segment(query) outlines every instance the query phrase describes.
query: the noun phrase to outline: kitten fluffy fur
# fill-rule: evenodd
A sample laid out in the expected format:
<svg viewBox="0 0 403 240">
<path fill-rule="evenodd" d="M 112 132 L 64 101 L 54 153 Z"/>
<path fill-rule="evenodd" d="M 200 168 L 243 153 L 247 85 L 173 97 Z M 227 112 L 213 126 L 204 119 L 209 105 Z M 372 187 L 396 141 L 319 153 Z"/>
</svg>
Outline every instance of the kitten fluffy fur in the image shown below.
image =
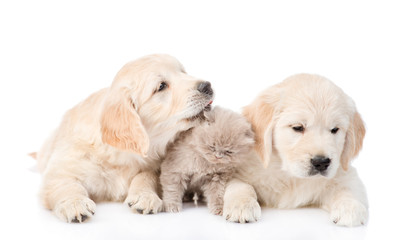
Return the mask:
<svg viewBox="0 0 403 240">
<path fill-rule="evenodd" d="M 195 192 L 202 193 L 207 201 L 208 208 L 213 214 L 222 215 L 223 201 L 223 197 L 226 183 L 230 180 L 237 164 L 245 159 L 245 155 L 253 148 L 254 142 L 254 135 L 252 131 L 251 126 L 243 116 L 232 111 L 218 107 L 216 107 L 211 111 L 206 113 L 206 121 L 200 125 L 181 134 L 177 140 L 168 148 L 166 157 L 161 166 L 161 174 L 160 178 L 163 192 L 164 211 L 169 212 L 179 212 L 182 207 L 182 200 L 186 192 Z"/>
</svg>

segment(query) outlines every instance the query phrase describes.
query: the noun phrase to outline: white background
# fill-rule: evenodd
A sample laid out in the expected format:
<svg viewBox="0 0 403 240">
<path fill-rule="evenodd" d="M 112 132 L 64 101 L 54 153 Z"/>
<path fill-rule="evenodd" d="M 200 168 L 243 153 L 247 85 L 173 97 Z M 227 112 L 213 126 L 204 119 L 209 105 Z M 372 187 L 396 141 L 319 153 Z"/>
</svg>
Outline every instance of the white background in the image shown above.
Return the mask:
<svg viewBox="0 0 403 240">
<path fill-rule="evenodd" d="M 14 1 L 0 1 L 0 144 L 1 148 L 0 187 L 1 239 L 149 239 L 153 238 L 180 239 L 328 239 L 403 239 L 401 227 L 403 208 L 402 188 L 403 182 L 402 136 L 403 70 L 403 7 L 396 1 L 252 1 L 109 1 Z M 370 219 L 367 226 L 350 229 L 333 226 L 326 211 L 314 209 L 282 210 L 264 209 L 261 220 L 257 223 L 240 225 L 226 222 L 223 218 L 210 215 L 205 207 L 195 208 L 188 204 L 182 213 L 144 216 L 131 213 L 122 203 L 98 203 L 96 215 L 87 224 L 65 224 L 40 205 L 37 194 L 40 184 L 40 176 L 35 169 L 35 161 L 27 156 L 29 152 L 38 150 L 45 138 L 58 125 L 63 113 L 93 92 L 110 85 L 115 74 L 126 62 L 150 53 L 167 53 L 179 58 L 189 74 L 211 81 L 216 92 L 215 104 L 237 110 L 246 105 L 262 90 L 293 74 L 303 72 L 321 74 L 332 80 L 354 99 L 367 127 L 367 134 L 362 152 L 354 163 L 367 188 L 370 205 Z"/>
</svg>

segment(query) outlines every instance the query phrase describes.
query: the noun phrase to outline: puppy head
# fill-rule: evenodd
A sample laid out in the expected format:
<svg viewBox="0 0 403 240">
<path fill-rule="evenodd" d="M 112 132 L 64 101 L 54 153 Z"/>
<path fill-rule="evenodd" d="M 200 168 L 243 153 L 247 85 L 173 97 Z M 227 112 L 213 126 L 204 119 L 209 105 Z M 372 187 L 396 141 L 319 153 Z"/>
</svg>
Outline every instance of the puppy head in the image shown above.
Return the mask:
<svg viewBox="0 0 403 240">
<path fill-rule="evenodd" d="M 339 88 L 327 79 L 316 75 L 301 74 L 288 78 L 283 82 L 269 89 L 253 103 L 245 109 L 245 114 L 255 126 L 255 131 L 263 132 L 257 140 L 256 150 L 261 156 L 266 166 L 269 162 L 272 155 L 276 154 L 280 157 L 283 170 L 296 177 L 324 176 L 331 179 L 341 165 L 347 171 L 351 159 L 355 157 L 361 148 L 365 132 L 364 124 L 355 108 L 354 102 Z M 268 113 L 263 117 L 257 117 L 255 112 L 260 106 L 264 109 L 256 113 Z"/>
<path fill-rule="evenodd" d="M 203 81 L 187 75 L 182 65 L 173 57 L 166 55 L 150 55 L 126 64 L 117 74 L 104 101 L 104 105 L 101 117 L 101 129 L 103 142 L 122 150 L 129 151 L 145 156 L 149 149 L 150 141 L 161 141 L 174 136 L 178 132 L 193 127 L 198 116 L 210 107 L 213 97 L 213 91 L 209 82 Z"/>
</svg>

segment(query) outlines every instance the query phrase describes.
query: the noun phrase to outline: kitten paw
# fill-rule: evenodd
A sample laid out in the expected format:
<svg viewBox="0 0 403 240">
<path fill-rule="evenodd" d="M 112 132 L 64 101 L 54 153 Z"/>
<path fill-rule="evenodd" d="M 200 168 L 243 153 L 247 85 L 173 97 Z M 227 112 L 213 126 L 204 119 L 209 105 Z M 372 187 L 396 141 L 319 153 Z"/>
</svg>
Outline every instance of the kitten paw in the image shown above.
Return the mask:
<svg viewBox="0 0 403 240">
<path fill-rule="evenodd" d="M 221 207 L 213 207 L 215 208 L 211 208 L 210 211 L 211 213 L 215 215 L 219 215 L 222 216 L 223 214 L 223 208 Z"/>
<path fill-rule="evenodd" d="M 164 202 L 163 207 L 164 211 L 167 212 L 176 213 L 181 211 L 182 209 L 182 205 L 181 203 L 171 202 Z"/>
</svg>

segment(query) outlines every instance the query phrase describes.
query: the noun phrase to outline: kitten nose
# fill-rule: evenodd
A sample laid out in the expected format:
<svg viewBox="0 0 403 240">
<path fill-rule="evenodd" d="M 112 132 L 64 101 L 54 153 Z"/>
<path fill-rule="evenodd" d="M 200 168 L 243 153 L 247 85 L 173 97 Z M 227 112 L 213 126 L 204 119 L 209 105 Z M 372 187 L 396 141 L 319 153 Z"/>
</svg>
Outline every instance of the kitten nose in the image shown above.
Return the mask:
<svg viewBox="0 0 403 240">
<path fill-rule="evenodd" d="M 328 158 L 323 156 L 315 156 L 315 157 L 311 159 L 311 163 L 314 169 L 315 169 L 321 172 L 325 171 L 329 166 L 331 162 L 332 161 Z"/>
<path fill-rule="evenodd" d="M 223 158 L 223 154 L 221 153 L 216 153 L 215 156 L 218 160 L 219 159 Z"/>
</svg>

